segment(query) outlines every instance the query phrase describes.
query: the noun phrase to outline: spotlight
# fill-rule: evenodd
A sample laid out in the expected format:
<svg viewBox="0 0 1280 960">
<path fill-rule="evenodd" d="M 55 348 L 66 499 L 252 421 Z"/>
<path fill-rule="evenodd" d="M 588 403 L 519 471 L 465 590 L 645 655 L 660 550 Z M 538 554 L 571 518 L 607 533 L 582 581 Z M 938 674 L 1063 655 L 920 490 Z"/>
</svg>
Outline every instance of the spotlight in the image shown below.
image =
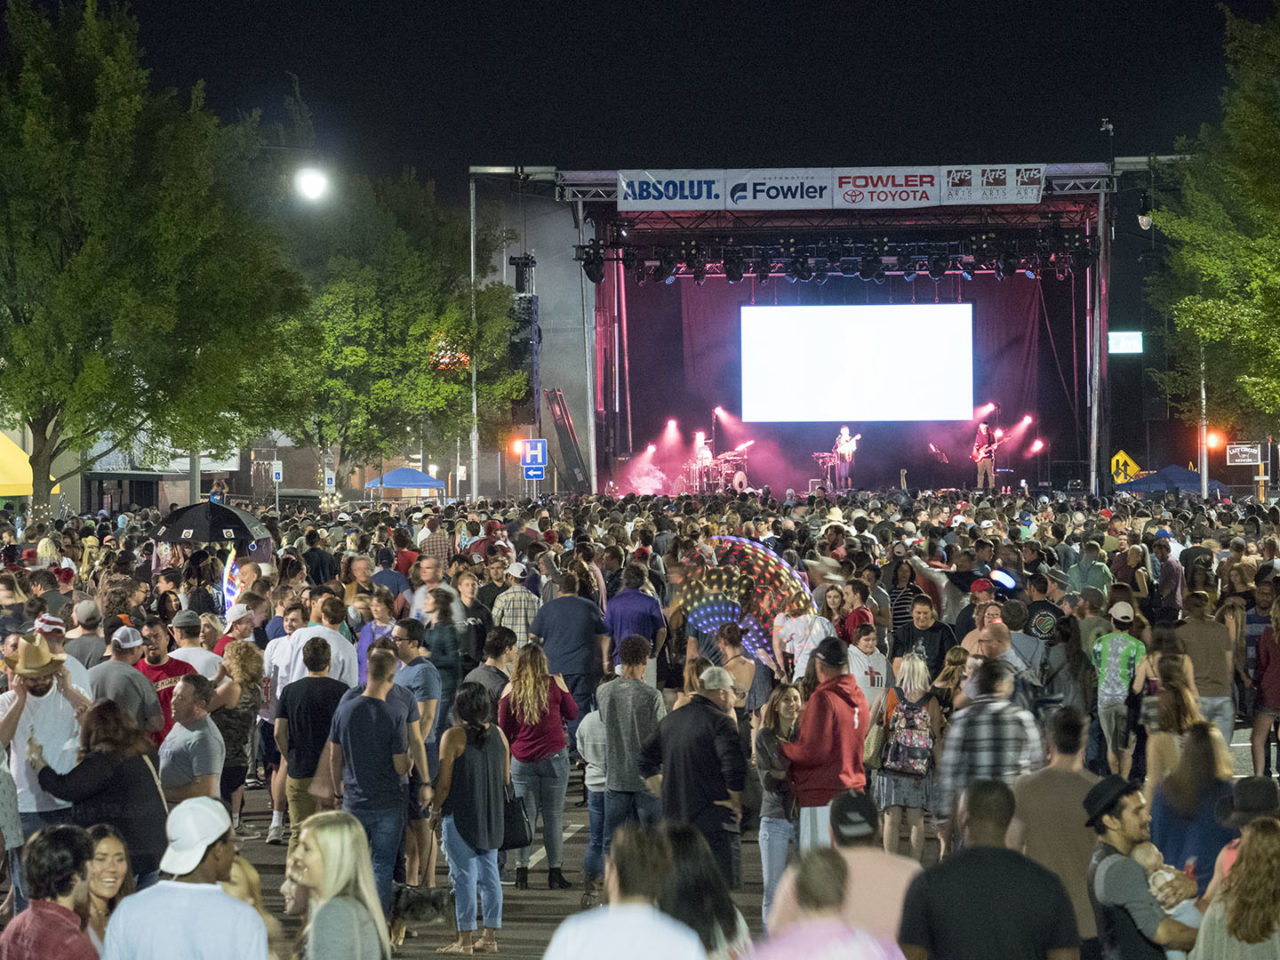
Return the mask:
<svg viewBox="0 0 1280 960">
<path fill-rule="evenodd" d="M 1058 281 L 1065 281 L 1072 275 L 1072 269 L 1070 261 L 1065 255 L 1054 255 L 1055 276 Z"/>
<path fill-rule="evenodd" d="M 908 255 L 904 250 L 897 255 L 897 264 L 902 273 L 903 280 L 907 282 L 913 282 L 917 275 L 917 261 L 915 257 Z"/>
<path fill-rule="evenodd" d="M 1023 273 L 1028 279 L 1035 280 L 1039 278 L 1040 274 L 1040 267 L 1039 258 L 1033 255 L 1026 260 L 1022 267 Z"/>
<path fill-rule="evenodd" d="M 834 268 L 843 258 L 843 249 L 838 245 L 833 245 L 827 250 L 826 257 L 828 265 Z"/>
<path fill-rule="evenodd" d="M 1026 414 L 1023 419 L 1023 425 L 1030 425 L 1033 421 L 1033 417 L 1029 414 Z"/>
<path fill-rule="evenodd" d="M 740 253 L 733 252 L 725 255 L 723 262 L 723 271 L 728 283 L 735 284 L 742 281 L 746 270 L 746 262 Z"/>
<path fill-rule="evenodd" d="M 807 258 L 802 255 L 793 258 L 788 264 L 786 270 L 786 276 L 790 282 L 810 282 L 813 278 L 813 269 Z"/>
<path fill-rule="evenodd" d="M 824 285 L 828 279 L 828 268 L 826 262 L 820 262 L 815 266 L 813 279 L 815 284 L 820 285 Z"/>
<path fill-rule="evenodd" d="M 865 282 L 869 282 L 873 280 L 882 267 L 881 259 L 876 256 L 864 256 L 861 261 L 858 276 Z"/>
<path fill-rule="evenodd" d="M 852 259 L 841 259 L 839 266 L 840 271 L 842 276 L 847 277 L 853 277 L 859 275 L 859 262 Z"/>
<path fill-rule="evenodd" d="M 704 285 L 707 277 L 707 264 L 705 260 L 699 257 L 686 265 L 690 267 L 695 283 L 699 286 Z"/>
<path fill-rule="evenodd" d="M 603 249 L 593 240 L 582 252 L 582 268 L 588 280 L 592 283 L 597 285 L 603 282 L 605 270 L 605 261 Z"/>
<path fill-rule="evenodd" d="M 1003 280 L 1005 277 L 1017 272 L 1019 263 L 1017 256 L 1013 252 L 1007 251 L 1000 255 L 994 263 L 993 267 L 995 276 L 998 281 Z"/>
<path fill-rule="evenodd" d="M 635 250 L 628 248 L 622 252 L 622 262 L 624 271 L 629 274 L 637 285 L 642 285 L 646 278 L 646 265 Z"/>
<path fill-rule="evenodd" d="M 949 265 L 949 259 L 942 255 L 932 255 L 928 261 L 928 276 L 935 282 L 939 282 L 944 279 Z"/>
<path fill-rule="evenodd" d="M 649 444 L 646 449 L 646 452 L 648 455 L 652 455 L 656 453 L 657 448 L 655 444 Z"/>
<path fill-rule="evenodd" d="M 1145 190 L 1140 197 L 1140 207 L 1138 215 L 1138 221 L 1140 228 L 1144 231 L 1149 231 L 1153 224 L 1151 198 Z"/>
<path fill-rule="evenodd" d="M 1037 454 L 1043 450 L 1045 445 L 1043 439 L 1036 439 L 1032 444 L 1029 451 L 1033 454 Z"/>
<path fill-rule="evenodd" d="M 654 266 L 652 275 L 655 282 L 670 284 L 674 282 L 676 272 L 678 268 L 678 262 L 672 251 L 662 251 L 658 263 Z"/>
<path fill-rule="evenodd" d="M 722 418 L 725 414 L 725 409 L 721 406 L 717 405 L 713 410 L 713 412 L 718 418 Z"/>
<path fill-rule="evenodd" d="M 772 262 L 770 258 L 766 257 L 760 257 L 755 262 L 753 266 L 753 271 L 757 279 L 757 283 L 762 286 L 768 283 L 772 270 Z"/>
<path fill-rule="evenodd" d="M 675 431 L 679 428 L 677 422 L 674 418 L 668 420 L 667 425 L 667 431 Z"/>
<path fill-rule="evenodd" d="M 974 265 L 973 261 L 956 260 L 956 266 L 960 274 L 965 281 L 972 281 L 974 277 Z"/>
</svg>

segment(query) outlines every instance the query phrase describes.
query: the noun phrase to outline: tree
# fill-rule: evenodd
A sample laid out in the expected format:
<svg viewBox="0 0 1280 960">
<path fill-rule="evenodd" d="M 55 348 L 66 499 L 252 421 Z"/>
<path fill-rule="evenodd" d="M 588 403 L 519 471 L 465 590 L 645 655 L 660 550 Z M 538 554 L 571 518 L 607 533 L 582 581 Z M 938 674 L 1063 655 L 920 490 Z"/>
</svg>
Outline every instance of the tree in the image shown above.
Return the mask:
<svg viewBox="0 0 1280 960">
<path fill-rule="evenodd" d="M 336 445 L 335 473 L 341 479 L 350 467 L 401 453 L 428 432 L 435 434 L 470 422 L 470 359 L 476 357 L 479 392 L 487 408 L 498 408 L 525 389 L 524 377 L 501 367 L 510 330 L 510 289 L 495 283 L 478 288 L 476 335 L 471 328 L 468 221 L 438 205 L 433 187 L 408 170 L 399 178 L 375 184 L 359 176 L 340 177 L 333 201 L 318 209 L 291 208 L 285 223 L 297 261 L 310 282 L 313 296 L 306 310 L 290 318 L 288 328 L 293 363 L 288 387 L 306 401 L 306 409 L 286 429 L 298 443 L 315 447 L 322 457 Z M 485 229 L 480 239 L 479 264 L 484 273 L 502 239 L 494 229 Z"/>
<path fill-rule="evenodd" d="M 1171 315 L 1174 328 L 1170 342 L 1173 367 L 1165 382 L 1182 397 L 1182 413 L 1198 412 L 1202 355 L 1212 411 L 1237 427 L 1250 428 L 1272 423 L 1280 412 L 1280 340 L 1276 336 L 1276 319 L 1280 314 L 1280 187 L 1273 173 L 1280 153 L 1280 33 L 1280 17 L 1256 24 L 1227 14 L 1226 49 L 1230 83 L 1223 97 L 1224 118 L 1220 127 L 1204 126 L 1194 142 L 1178 144 L 1178 152 L 1186 156 L 1169 171 L 1170 189 L 1161 194 L 1153 220 L 1171 241 L 1165 270 L 1152 285 L 1152 298 Z"/>
<path fill-rule="evenodd" d="M 139 57 L 136 23 L 118 8 L 101 15 L 94 0 L 60 7 L 51 19 L 27 0 L 8 0 L 5 22 L 9 42 L 0 80 L 0 412 L 8 426 L 26 425 L 32 436 L 33 504 L 39 509 L 49 502 L 51 464 L 64 452 L 86 451 L 104 435 L 129 443 L 142 433 L 186 447 L 225 448 L 273 417 L 277 401 L 266 388 L 273 316 L 302 308 L 306 292 L 283 256 L 280 240 L 246 212 L 238 197 L 246 185 L 233 179 L 261 169 L 255 116 L 236 126 L 224 126 L 205 108 L 200 85 L 182 102 L 175 93 L 153 91 Z"/>
</svg>

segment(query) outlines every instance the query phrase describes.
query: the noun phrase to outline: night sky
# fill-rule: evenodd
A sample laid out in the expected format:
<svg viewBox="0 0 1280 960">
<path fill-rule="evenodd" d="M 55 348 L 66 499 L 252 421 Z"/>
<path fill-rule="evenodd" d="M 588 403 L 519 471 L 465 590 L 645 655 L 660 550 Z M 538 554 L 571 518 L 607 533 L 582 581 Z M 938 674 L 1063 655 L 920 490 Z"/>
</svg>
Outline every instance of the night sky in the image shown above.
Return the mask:
<svg viewBox="0 0 1280 960">
<path fill-rule="evenodd" d="M 184 89 L 204 78 L 210 105 L 226 118 L 257 107 L 276 120 L 294 72 L 316 119 L 321 150 L 334 162 L 373 176 L 394 174 L 407 164 L 438 180 L 445 197 L 461 197 L 469 164 L 554 165 L 564 169 L 813 165 L 852 163 L 1102 160 L 1109 151 L 1098 120 L 1112 118 L 1117 156 L 1169 152 L 1176 137 L 1217 119 L 1225 72 L 1222 52 L 1223 16 L 1211 0 L 1085 2 L 889 3 L 672 3 L 523 3 L 285 0 L 140 0 L 132 4 L 155 82 Z M 1231 9 L 1258 19 L 1272 6 L 1264 0 L 1230 0 Z"/>
</svg>

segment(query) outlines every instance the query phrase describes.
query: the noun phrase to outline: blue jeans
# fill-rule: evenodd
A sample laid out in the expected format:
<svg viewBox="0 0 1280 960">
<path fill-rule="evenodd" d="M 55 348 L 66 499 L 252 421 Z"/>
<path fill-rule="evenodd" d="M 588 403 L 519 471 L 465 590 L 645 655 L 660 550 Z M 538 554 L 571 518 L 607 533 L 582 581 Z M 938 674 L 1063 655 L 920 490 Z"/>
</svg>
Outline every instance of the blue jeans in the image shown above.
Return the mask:
<svg viewBox="0 0 1280 960">
<path fill-rule="evenodd" d="M 632 820 L 638 821 L 644 826 L 653 826 L 662 819 L 662 800 L 645 790 L 635 792 L 608 790 L 605 793 L 605 813 L 603 855 L 608 855 L 614 833 L 625 822 Z"/>
<path fill-rule="evenodd" d="M 593 880 L 602 877 L 604 871 L 603 864 L 606 816 L 606 791 L 597 791 L 588 789 L 587 795 L 590 829 L 590 836 L 584 857 L 584 875 L 587 880 Z"/>
<path fill-rule="evenodd" d="M 464 840 L 455 826 L 454 819 L 452 815 L 442 819 L 442 846 L 446 854 L 455 898 L 456 928 L 461 932 L 477 930 L 477 889 L 483 904 L 483 926 L 488 929 L 501 929 L 503 897 L 499 876 L 496 850 L 477 851 Z"/>
<path fill-rule="evenodd" d="M 568 743 L 576 758 L 576 731 L 581 721 L 591 710 L 596 685 L 599 675 L 599 670 L 593 673 L 575 674 L 568 674 L 564 676 L 565 683 L 578 708 L 578 715 L 576 719 L 568 723 Z"/>
<path fill-rule="evenodd" d="M 20 846 L 7 852 L 14 899 L 14 915 L 25 910 L 28 904 L 27 889 L 22 860 L 25 847 Z M 19 814 L 24 840 L 29 840 L 38 830 L 48 825 L 71 822 L 72 811 L 70 807 L 48 811 Z"/>
<path fill-rule="evenodd" d="M 1230 746 L 1235 720 L 1235 709 L 1232 697 L 1228 695 L 1217 697 L 1199 697 L 1199 704 L 1204 719 L 1219 730 L 1223 737 L 1226 744 Z"/>
<path fill-rule="evenodd" d="M 779 818 L 761 817 L 759 824 L 758 841 L 761 859 L 763 880 L 762 929 L 767 933 L 767 923 L 777 886 L 786 867 L 789 855 L 795 848 L 796 832 L 794 824 L 789 820 Z"/>
<path fill-rule="evenodd" d="M 401 803 L 394 807 L 378 808 L 347 809 L 362 825 L 368 839 L 376 888 L 385 914 L 389 912 L 393 890 L 393 875 L 401 840 L 405 826 L 405 806 Z"/>
<path fill-rule="evenodd" d="M 567 749 L 562 749 L 557 753 L 538 761 L 526 762 L 511 758 L 511 778 L 516 795 L 523 800 L 532 828 L 536 828 L 539 810 L 543 819 L 543 839 L 549 868 L 561 868 L 563 859 L 563 818 L 569 771 Z M 516 867 L 528 868 L 532 847 L 524 847 L 517 850 Z"/>
</svg>

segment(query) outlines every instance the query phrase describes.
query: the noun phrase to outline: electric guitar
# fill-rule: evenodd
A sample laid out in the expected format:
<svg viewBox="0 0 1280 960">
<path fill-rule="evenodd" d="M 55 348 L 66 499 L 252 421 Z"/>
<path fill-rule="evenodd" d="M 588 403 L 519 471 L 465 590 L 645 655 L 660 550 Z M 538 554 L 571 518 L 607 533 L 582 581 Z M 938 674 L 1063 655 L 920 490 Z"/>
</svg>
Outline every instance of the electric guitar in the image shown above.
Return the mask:
<svg viewBox="0 0 1280 960">
<path fill-rule="evenodd" d="M 985 444 L 974 443 L 971 453 L 971 458 L 974 463 L 980 462 L 984 459 L 993 457 L 996 450 L 1005 442 L 1010 438 L 1006 437 L 1000 437 L 989 443 Z"/>
</svg>

